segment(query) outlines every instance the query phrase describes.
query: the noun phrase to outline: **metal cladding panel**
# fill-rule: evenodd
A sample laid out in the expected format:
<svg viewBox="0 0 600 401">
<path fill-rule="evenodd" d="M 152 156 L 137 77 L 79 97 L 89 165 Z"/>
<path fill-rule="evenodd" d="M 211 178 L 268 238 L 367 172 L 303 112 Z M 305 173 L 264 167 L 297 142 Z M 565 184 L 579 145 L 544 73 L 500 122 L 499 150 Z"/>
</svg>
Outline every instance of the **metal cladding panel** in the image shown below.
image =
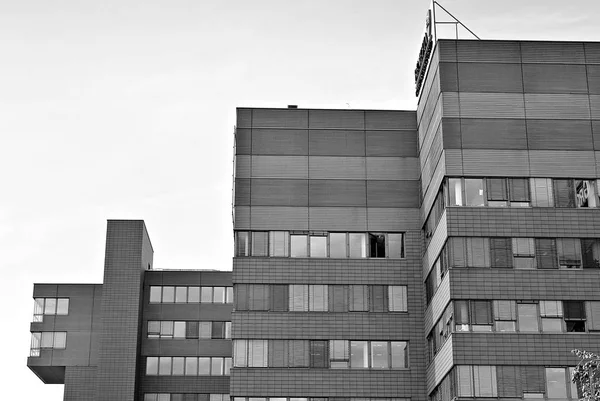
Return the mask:
<svg viewBox="0 0 600 401">
<path fill-rule="evenodd" d="M 457 63 L 452 63 L 444 62 L 439 64 L 440 87 L 442 92 L 448 91 L 451 92 L 459 92 Z"/>
<path fill-rule="evenodd" d="M 427 217 L 432 206 L 439 189 L 443 181 L 446 174 L 445 157 L 441 157 L 439 162 L 435 169 L 431 179 L 429 182 L 425 183 L 422 180 L 422 187 L 423 199 L 421 205 L 421 220 L 424 222 Z"/>
<path fill-rule="evenodd" d="M 367 184 L 367 207 L 406 207 L 419 208 L 419 181 L 415 180 L 405 181 L 376 181 L 370 180 L 366 182 Z"/>
<path fill-rule="evenodd" d="M 527 120 L 527 137 L 529 149 L 568 150 L 592 150 L 592 136 L 590 120 Z"/>
<path fill-rule="evenodd" d="M 308 156 L 252 156 L 252 162 L 251 169 L 252 173 L 251 178 L 281 178 L 304 179 L 308 178 Z"/>
<path fill-rule="evenodd" d="M 84 366 L 67 366 L 65 369 L 65 377 L 64 396 L 63 401 L 94 400 L 95 388 L 97 369 L 95 366 L 88 367 Z"/>
<path fill-rule="evenodd" d="M 496 63 L 521 63 L 521 58 L 519 42 L 501 41 L 460 40 L 456 41 L 458 57 L 458 62 L 473 62 Z"/>
<path fill-rule="evenodd" d="M 600 150 L 600 120 L 593 120 L 591 121 L 592 125 L 592 129 L 594 144 L 594 149 L 599 150 Z"/>
<path fill-rule="evenodd" d="M 600 151 L 596 151 L 594 152 L 596 163 L 596 178 L 600 178 Z"/>
<path fill-rule="evenodd" d="M 443 113 L 443 100 L 440 98 L 435 109 L 433 114 L 430 116 L 430 120 L 419 127 L 419 136 L 424 138 L 420 145 L 420 154 L 429 154 L 429 149 L 434 141 L 437 134 L 442 121 Z"/>
<path fill-rule="evenodd" d="M 247 155 L 239 155 L 235 157 L 235 178 L 250 178 L 251 170 L 251 156 Z"/>
<path fill-rule="evenodd" d="M 585 65 L 554 64 L 523 64 L 523 74 L 524 88 L 526 93 L 587 93 L 586 69 Z"/>
<path fill-rule="evenodd" d="M 420 175 L 418 159 L 417 157 L 368 157 L 366 160 L 367 180 L 414 180 L 418 179 Z"/>
<path fill-rule="evenodd" d="M 600 119 L 600 95 L 589 95 L 590 104 L 591 118 L 594 119 Z"/>
<path fill-rule="evenodd" d="M 463 176 L 463 171 L 462 150 L 456 149 L 444 149 L 443 156 L 445 160 L 445 171 L 446 175 L 451 176 Z"/>
<path fill-rule="evenodd" d="M 525 112 L 523 94 L 497 93 L 473 93 L 459 92 L 460 112 L 461 118 L 525 118 Z M 444 109 L 444 116 L 447 116 L 446 109 Z"/>
<path fill-rule="evenodd" d="M 443 118 L 441 125 L 441 131 L 443 139 L 443 148 L 461 148 L 462 146 L 461 124 L 461 120 L 456 118 Z"/>
<path fill-rule="evenodd" d="M 510 93 L 523 93 L 523 80 L 521 68 L 521 64 L 479 63 L 458 63 L 458 82 L 461 92 L 487 92 Z"/>
<path fill-rule="evenodd" d="M 445 40 L 441 39 L 436 43 L 436 48 L 439 53 L 439 58 L 440 62 L 457 62 L 457 43 L 461 41 L 449 40 Z"/>
<path fill-rule="evenodd" d="M 384 231 L 395 232 L 410 230 L 419 230 L 421 226 L 418 208 L 367 208 L 367 230 L 374 231 Z"/>
<path fill-rule="evenodd" d="M 235 200 L 234 204 L 241 206 L 246 206 L 250 205 L 250 179 L 244 178 L 235 178 Z"/>
<path fill-rule="evenodd" d="M 450 371 L 455 364 L 453 352 L 453 336 L 449 336 L 449 337 L 436 355 L 433 361 L 427 368 L 426 378 L 427 390 L 427 394 L 430 394 L 435 388 Z"/>
<path fill-rule="evenodd" d="M 450 300 L 450 283 L 449 274 L 446 274 L 439 285 L 425 313 L 425 333 L 430 333 L 434 325 L 441 316 Z"/>
<path fill-rule="evenodd" d="M 309 225 L 308 229 L 312 230 L 349 231 L 367 231 L 366 208 L 350 207 L 311 207 L 309 210 Z"/>
<path fill-rule="evenodd" d="M 461 119 L 462 145 L 462 149 L 527 149 L 527 139 L 525 119 Z"/>
<path fill-rule="evenodd" d="M 463 175 L 468 176 L 529 176 L 529 162 L 527 150 L 490 150 L 466 149 L 462 151 L 463 167 Z"/>
<path fill-rule="evenodd" d="M 366 156 L 402 156 L 417 157 L 417 132 L 405 130 L 406 131 L 367 131 L 366 136 Z"/>
<path fill-rule="evenodd" d="M 525 93 L 525 105 L 527 118 L 536 119 L 590 119 L 590 102 L 587 95 L 567 94 L 529 94 Z"/>
<path fill-rule="evenodd" d="M 426 78 L 422 86 L 419 100 L 417 106 L 417 126 L 420 126 L 427 118 L 423 119 L 425 115 L 430 115 L 432 110 L 428 111 L 426 109 L 432 109 L 438 100 L 441 88 L 440 89 L 439 65 L 431 63 Z"/>
<path fill-rule="evenodd" d="M 252 206 L 308 206 L 308 180 L 292 179 L 252 179 L 250 197 Z M 237 197 L 237 186 L 236 188 L 236 199 Z"/>
<path fill-rule="evenodd" d="M 310 156 L 309 161 L 309 179 L 365 179 L 366 172 L 365 159 L 364 157 L 337 157 L 315 156 Z"/>
<path fill-rule="evenodd" d="M 586 61 L 587 64 L 600 64 L 600 43 L 596 42 L 592 43 L 584 43 L 584 46 Z"/>
<path fill-rule="evenodd" d="M 309 180 L 309 206 L 355 206 L 362 207 L 366 206 L 366 180 Z"/>
<path fill-rule="evenodd" d="M 436 112 L 439 114 L 442 107 L 442 99 L 440 98 L 439 75 L 435 75 L 433 79 L 433 84 L 425 102 L 423 109 L 418 122 L 419 138 L 419 143 L 421 147 L 424 141 L 426 141 L 426 133 L 428 132 L 429 126 L 434 118 L 433 117 Z M 423 96 L 427 95 L 423 92 Z"/>
<path fill-rule="evenodd" d="M 235 205 L 234 208 L 234 230 L 246 230 L 250 229 L 250 206 L 239 206 Z"/>
<path fill-rule="evenodd" d="M 365 120 L 364 111 L 348 110 L 325 110 L 311 109 L 309 112 L 309 126 L 311 129 L 322 128 L 349 129 L 365 129 Z"/>
<path fill-rule="evenodd" d="M 251 153 L 251 129 L 243 128 L 237 128 L 235 132 L 235 154 L 240 155 L 246 155 Z"/>
<path fill-rule="evenodd" d="M 332 156 L 365 156 L 365 132 L 361 130 L 309 130 L 309 155 Z"/>
<path fill-rule="evenodd" d="M 368 130 L 385 130 L 389 129 L 394 130 L 414 130 L 417 128 L 416 111 L 374 110 L 367 110 L 364 112 L 365 118 L 365 128 Z"/>
<path fill-rule="evenodd" d="M 292 129 L 255 129 L 252 130 L 252 155 L 299 155 L 301 156 L 308 155 L 308 130 Z"/>
<path fill-rule="evenodd" d="M 252 124 L 252 111 L 253 110 L 249 109 L 238 108 L 237 111 L 237 122 L 236 127 L 239 128 L 251 128 Z"/>
<path fill-rule="evenodd" d="M 579 177 L 584 178 L 596 176 L 595 165 L 594 151 L 567 151 L 535 150 L 529 151 L 531 176 L 536 177 Z"/>
<path fill-rule="evenodd" d="M 450 92 L 443 92 L 442 95 L 442 117 L 460 117 L 459 97 L 458 93 Z"/>
<path fill-rule="evenodd" d="M 295 128 L 304 129 L 308 128 L 308 110 L 298 109 L 252 109 L 252 128 Z"/>
<path fill-rule="evenodd" d="M 423 268 L 422 275 L 422 279 L 424 282 L 426 278 L 439 255 L 448 237 L 447 216 L 446 212 L 444 211 L 432 235 L 423 257 L 422 268 Z"/>
<path fill-rule="evenodd" d="M 253 206 L 250 211 L 251 217 L 251 230 L 308 230 L 308 207 L 303 207 Z"/>
<path fill-rule="evenodd" d="M 521 55 L 523 63 L 545 63 L 568 64 L 585 64 L 585 55 L 583 43 L 571 42 L 545 42 L 537 41 L 535 42 L 521 42 Z"/>
<path fill-rule="evenodd" d="M 587 65 L 587 76 L 588 90 L 590 94 L 600 94 L 600 65 Z"/>
</svg>

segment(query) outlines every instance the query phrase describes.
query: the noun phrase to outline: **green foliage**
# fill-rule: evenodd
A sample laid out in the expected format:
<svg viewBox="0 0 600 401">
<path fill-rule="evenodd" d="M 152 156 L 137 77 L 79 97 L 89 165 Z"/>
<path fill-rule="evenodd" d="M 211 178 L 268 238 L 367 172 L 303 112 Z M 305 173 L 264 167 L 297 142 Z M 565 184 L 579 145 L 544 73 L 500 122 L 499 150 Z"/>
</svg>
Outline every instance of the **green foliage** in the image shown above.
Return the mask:
<svg viewBox="0 0 600 401">
<path fill-rule="evenodd" d="M 581 400 L 588 401 L 600 401 L 600 356 L 590 352 L 581 350 L 573 350 L 572 352 L 581 359 L 574 370 L 572 379 L 574 383 L 576 383 L 581 393 Z"/>
</svg>

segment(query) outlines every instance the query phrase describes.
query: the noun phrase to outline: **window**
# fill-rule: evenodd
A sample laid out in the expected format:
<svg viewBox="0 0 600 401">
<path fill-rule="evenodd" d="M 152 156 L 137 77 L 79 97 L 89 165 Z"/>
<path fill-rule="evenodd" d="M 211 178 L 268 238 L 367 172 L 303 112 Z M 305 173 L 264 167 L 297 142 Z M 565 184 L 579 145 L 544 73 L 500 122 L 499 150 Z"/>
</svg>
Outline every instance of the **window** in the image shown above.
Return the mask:
<svg viewBox="0 0 600 401">
<path fill-rule="evenodd" d="M 600 268 L 600 240 L 596 239 L 589 239 L 581 239 L 582 255 L 582 262 L 583 268 Z"/>
<path fill-rule="evenodd" d="M 346 237 L 347 237 L 346 233 L 329 233 L 330 250 L 329 248 L 331 258 L 348 258 L 347 251 L 347 241 Z"/>
<path fill-rule="evenodd" d="M 452 267 L 490 267 L 490 245 L 489 238 L 467 237 L 469 238 L 459 237 L 452 237 L 448 239 L 449 261 Z"/>
<path fill-rule="evenodd" d="M 252 256 L 257 256 L 261 257 L 268 256 L 268 232 L 253 231 L 252 234 L 252 241 L 251 245 L 252 251 Z"/>
<path fill-rule="evenodd" d="M 548 178 L 531 178 L 532 206 L 537 207 L 553 207 L 554 205 L 553 192 L 552 179 Z"/>
<path fill-rule="evenodd" d="M 388 303 L 389 311 L 394 312 L 407 312 L 407 286 L 388 286 Z"/>
<path fill-rule="evenodd" d="M 462 365 L 456 367 L 458 386 L 458 395 L 461 397 L 497 397 L 497 391 L 496 366 L 466 366 Z"/>
<path fill-rule="evenodd" d="M 532 303 L 517 303 L 518 319 L 519 332 L 539 332 L 537 305 L 538 304 Z"/>
<path fill-rule="evenodd" d="M 162 288 L 162 303 L 173 303 L 174 301 L 174 287 L 172 286 L 165 286 L 163 287 Z"/>
<path fill-rule="evenodd" d="M 148 321 L 147 337 L 161 339 L 223 339 L 230 338 L 231 322 L 221 322 L 175 321 Z"/>
<path fill-rule="evenodd" d="M 223 368 L 231 365 L 231 358 L 213 357 L 180 357 L 163 356 L 159 357 L 146 357 L 146 375 L 151 376 L 186 376 L 219 375 L 229 375 L 229 370 Z"/>
<path fill-rule="evenodd" d="M 235 231 L 235 257 L 243 257 L 250 256 L 250 247 L 249 243 L 250 233 L 246 231 Z"/>
<path fill-rule="evenodd" d="M 580 239 L 568 238 L 563 239 L 557 239 L 557 247 L 559 262 L 559 267 L 562 269 L 579 269 L 582 267 L 581 244 Z"/>
<path fill-rule="evenodd" d="M 308 251 L 307 247 L 308 235 L 291 235 L 291 248 L 290 257 L 299 257 L 304 258 L 308 256 Z"/>
<path fill-rule="evenodd" d="M 268 340 L 233 340 L 233 361 L 235 367 L 267 367 L 268 357 Z"/>
<path fill-rule="evenodd" d="M 566 332 L 585 332 L 585 327 L 586 317 L 584 303 L 583 301 L 563 301 L 563 307 L 564 319 L 566 327 Z"/>
<path fill-rule="evenodd" d="M 470 301 L 462 300 L 458 300 L 454 302 L 455 310 L 455 331 L 492 331 L 492 323 L 491 302 L 487 300 L 474 300 Z"/>
<path fill-rule="evenodd" d="M 386 249 L 385 234 L 369 233 L 369 252 L 370 250 L 369 256 L 372 258 L 386 258 Z"/>
<path fill-rule="evenodd" d="M 327 258 L 327 236 L 322 236 L 310 235 L 310 257 L 323 258 Z"/>
<path fill-rule="evenodd" d="M 188 287 L 188 302 L 191 303 L 199 303 L 200 301 L 200 287 Z M 232 287 L 227 287 L 230 288 Z"/>
<path fill-rule="evenodd" d="M 589 180 L 575 180 L 575 190 L 576 206 L 579 208 L 594 208 L 598 206 L 598 200 L 596 188 L 596 182 Z"/>
<path fill-rule="evenodd" d="M 516 302 L 511 300 L 494 300 L 493 303 L 494 310 L 495 328 L 496 332 L 516 332 L 516 323 L 517 317 L 516 306 Z"/>
<path fill-rule="evenodd" d="M 508 207 L 508 193 L 507 180 L 504 178 L 489 178 L 486 180 L 487 200 L 488 206 L 493 207 Z"/>
<path fill-rule="evenodd" d="M 545 368 L 546 377 L 546 381 L 547 397 L 552 399 L 556 398 L 561 399 L 567 399 L 567 389 L 566 368 Z"/>
<path fill-rule="evenodd" d="M 66 332 L 32 332 L 30 350 L 30 357 L 40 357 L 40 350 L 45 349 L 66 349 Z"/>
<path fill-rule="evenodd" d="M 349 254 L 350 258 L 365 258 L 367 255 L 366 234 L 362 233 L 349 233 Z"/>
<path fill-rule="evenodd" d="M 575 208 L 575 195 L 573 185 L 573 180 L 568 180 L 556 179 L 553 181 L 554 189 L 554 193 L 555 207 Z"/>
<path fill-rule="evenodd" d="M 329 345 L 330 365 L 331 369 L 347 369 L 349 366 L 349 342 L 346 340 L 330 340 Z"/>
<path fill-rule="evenodd" d="M 305 312 L 308 311 L 328 311 L 328 285 L 289 285 L 289 311 Z"/>
<path fill-rule="evenodd" d="M 540 301 L 539 304 L 540 308 L 540 312 L 542 332 L 563 332 L 562 326 L 563 318 L 562 305 L 562 301 Z"/>
<path fill-rule="evenodd" d="M 289 257 L 289 233 L 286 231 L 270 231 L 269 234 L 269 256 L 276 257 Z"/>
<path fill-rule="evenodd" d="M 405 257 L 404 252 L 404 234 L 396 233 L 387 234 L 389 252 L 388 253 L 388 257 L 397 259 Z"/>
<path fill-rule="evenodd" d="M 150 303 L 232 303 L 233 299 L 233 287 L 201 287 L 171 286 L 150 286 Z"/>
<path fill-rule="evenodd" d="M 69 298 L 34 298 L 34 305 L 33 322 L 42 322 L 44 315 L 68 315 L 69 305 Z"/>
<path fill-rule="evenodd" d="M 462 179 L 458 178 L 450 178 L 448 181 L 449 206 L 463 206 L 462 182 Z"/>
<path fill-rule="evenodd" d="M 513 263 L 515 269 L 534 269 L 536 266 L 535 254 L 534 239 L 532 238 L 512 238 L 512 243 Z"/>
<path fill-rule="evenodd" d="M 557 256 L 556 240 L 548 238 L 535 238 L 535 248 L 537 268 L 540 269 L 558 269 Z"/>
<path fill-rule="evenodd" d="M 175 292 L 175 302 L 178 303 L 186 303 L 187 301 L 187 287 L 176 287 Z"/>
<path fill-rule="evenodd" d="M 465 206 L 484 206 L 484 200 L 483 179 L 464 179 L 465 187 Z"/>
</svg>

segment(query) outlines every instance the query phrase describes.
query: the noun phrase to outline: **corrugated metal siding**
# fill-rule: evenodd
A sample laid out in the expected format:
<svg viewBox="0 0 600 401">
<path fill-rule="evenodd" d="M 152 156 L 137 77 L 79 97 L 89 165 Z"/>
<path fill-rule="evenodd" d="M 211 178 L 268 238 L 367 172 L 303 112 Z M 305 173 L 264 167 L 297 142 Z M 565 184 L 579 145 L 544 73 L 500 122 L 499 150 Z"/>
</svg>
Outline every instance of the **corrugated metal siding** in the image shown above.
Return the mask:
<svg viewBox="0 0 600 401">
<path fill-rule="evenodd" d="M 417 132 L 415 131 L 403 130 L 405 131 L 366 131 L 366 156 L 404 156 L 417 157 Z"/>
<path fill-rule="evenodd" d="M 584 65 L 576 65 L 536 64 L 523 64 L 523 76 L 525 92 L 530 93 L 587 93 L 586 68 Z"/>
<path fill-rule="evenodd" d="M 237 111 L 237 120 L 236 127 L 239 128 L 251 128 L 252 124 L 252 110 L 250 109 L 242 109 L 239 108 L 235 111 Z"/>
<path fill-rule="evenodd" d="M 377 110 L 370 111 L 368 110 L 364 112 L 365 118 L 365 128 L 368 130 L 378 129 L 388 130 L 386 129 L 399 130 L 416 130 L 417 124 L 416 115 L 416 111 L 398 111 L 388 110 L 376 111 Z"/>
<path fill-rule="evenodd" d="M 442 91 L 458 92 L 458 78 L 457 63 L 452 63 L 444 62 L 439 64 L 439 76 L 441 92 Z"/>
<path fill-rule="evenodd" d="M 427 367 L 427 394 L 430 394 L 441 381 L 451 370 L 455 363 L 453 351 L 454 348 L 453 343 L 453 337 L 450 336 L 435 357 L 432 363 Z"/>
<path fill-rule="evenodd" d="M 590 119 L 590 111 L 588 95 L 564 94 L 525 94 L 525 105 L 527 118 L 536 119 Z"/>
<path fill-rule="evenodd" d="M 594 141 L 594 149 L 600 150 L 600 121 L 596 120 L 594 120 L 590 123 L 592 123 L 592 130 Z"/>
<path fill-rule="evenodd" d="M 594 152 L 596 163 L 596 178 L 600 178 L 600 151 L 596 151 Z"/>
<path fill-rule="evenodd" d="M 251 230 L 308 230 L 308 207 L 301 207 L 253 206 L 251 209 Z"/>
<path fill-rule="evenodd" d="M 439 62 L 457 62 L 457 41 L 451 40 L 446 40 L 440 39 L 437 43 L 436 47 L 439 54 Z"/>
<path fill-rule="evenodd" d="M 424 157 L 429 154 L 429 150 L 435 138 L 435 134 L 436 134 L 441 124 L 443 111 L 442 99 L 440 99 L 428 124 L 422 125 L 419 129 L 419 136 L 424 138 L 420 145 L 419 156 Z"/>
<path fill-rule="evenodd" d="M 521 64 L 507 64 L 475 63 L 458 63 L 458 76 L 460 91 L 465 92 L 477 92 L 522 93 L 523 91 Z"/>
<path fill-rule="evenodd" d="M 585 64 L 585 56 L 583 44 L 574 42 L 569 43 L 561 42 L 521 42 L 521 55 L 523 63 L 545 63 L 568 64 Z"/>
<path fill-rule="evenodd" d="M 445 158 L 444 153 L 437 165 L 430 181 L 427 185 L 422 183 L 422 188 L 423 198 L 421 206 L 421 221 L 424 222 L 427 216 L 438 193 L 438 190 L 441 184 L 446 173 Z"/>
<path fill-rule="evenodd" d="M 359 129 L 365 129 L 365 124 L 364 111 L 344 110 L 319 110 L 311 109 L 309 112 L 309 125 L 311 129 L 318 128 Z"/>
<path fill-rule="evenodd" d="M 462 92 L 459 94 L 460 104 L 460 116 L 463 118 L 525 118 L 525 113 L 523 95 L 519 94 L 499 93 L 470 93 Z M 444 116 L 448 116 L 446 112 L 446 104 L 444 110 Z"/>
<path fill-rule="evenodd" d="M 252 109 L 252 126 L 255 128 L 301 128 L 308 129 L 308 110 L 296 109 Z"/>
<path fill-rule="evenodd" d="M 310 155 L 333 156 L 365 156 L 365 132 L 358 130 L 310 130 L 309 135 L 309 147 Z"/>
<path fill-rule="evenodd" d="M 310 196 L 309 201 L 309 206 L 351 206 L 362 207 L 366 206 L 366 181 L 362 180 L 310 180 L 309 187 Z"/>
<path fill-rule="evenodd" d="M 250 179 L 244 178 L 236 178 L 235 183 L 235 205 L 244 206 L 250 206 Z"/>
<path fill-rule="evenodd" d="M 422 154 L 422 157 L 420 157 L 421 165 L 421 180 L 425 182 L 424 185 L 428 183 L 435 167 L 438 163 L 441 156 L 442 150 L 442 142 L 441 125 L 436 134 L 433 142 L 430 148 L 426 154 Z"/>
<path fill-rule="evenodd" d="M 238 155 L 235 159 L 235 178 L 250 178 L 251 174 L 251 156 L 242 155 Z"/>
<path fill-rule="evenodd" d="M 236 155 L 246 155 L 251 153 L 251 129 L 237 128 L 235 132 L 235 137 Z"/>
<path fill-rule="evenodd" d="M 463 176 L 462 150 L 454 149 L 444 149 L 445 167 L 445 171 L 446 175 L 451 176 Z"/>
<path fill-rule="evenodd" d="M 584 47 L 586 60 L 586 63 L 591 64 L 600 64 L 600 43 L 593 42 L 595 43 L 584 43 Z"/>
<path fill-rule="evenodd" d="M 251 178 L 296 178 L 300 179 L 304 178 L 308 178 L 308 156 L 252 156 L 252 164 L 251 168 L 252 172 Z"/>
<path fill-rule="evenodd" d="M 420 229 L 419 209 L 415 208 L 367 208 L 367 229 L 375 231 L 397 231 L 416 230 Z"/>
<path fill-rule="evenodd" d="M 443 140 L 443 148 L 461 148 L 462 146 L 461 123 L 460 119 L 454 118 L 443 118 L 441 123 Z"/>
<path fill-rule="evenodd" d="M 286 129 L 252 129 L 252 154 L 257 155 L 308 155 L 308 130 Z"/>
<path fill-rule="evenodd" d="M 418 179 L 420 175 L 418 161 L 417 157 L 366 157 L 367 180 L 414 180 Z"/>
<path fill-rule="evenodd" d="M 365 179 L 365 157 L 337 157 L 315 156 L 310 156 L 309 161 L 309 179 Z"/>
<path fill-rule="evenodd" d="M 460 110 L 458 93 L 448 92 L 444 92 L 446 93 L 442 93 L 442 117 L 460 117 Z"/>
<path fill-rule="evenodd" d="M 474 62 L 497 63 L 520 63 L 521 59 L 519 42 L 500 41 L 458 40 L 457 44 L 458 62 Z"/>
<path fill-rule="evenodd" d="M 366 194 L 368 207 L 406 207 L 419 208 L 419 182 L 415 180 L 409 181 L 367 181 L 367 190 Z"/>
<path fill-rule="evenodd" d="M 430 132 L 429 127 L 434 119 L 434 114 L 440 114 L 443 109 L 441 105 L 442 101 L 439 95 L 440 95 L 439 88 L 435 89 L 436 93 L 434 93 L 433 87 L 424 109 L 422 116 L 419 122 L 419 140 L 420 148 L 422 148 L 424 143 L 427 139 L 426 134 Z M 436 79 L 439 79 L 439 76 L 436 76 Z"/>
<path fill-rule="evenodd" d="M 592 136 L 590 120 L 527 120 L 527 134 L 528 146 L 530 149 L 569 150 L 590 150 L 590 144 L 592 141 Z"/>
<path fill-rule="evenodd" d="M 529 163 L 527 150 L 491 150 L 465 149 L 462 153 L 464 176 L 525 176 L 529 175 Z"/>
<path fill-rule="evenodd" d="M 366 208 L 336 207 L 311 207 L 309 213 L 309 230 L 352 231 L 367 231 L 366 216 Z"/>
<path fill-rule="evenodd" d="M 588 89 L 590 94 L 600 94 L 600 66 L 594 65 L 587 65 L 587 77 Z"/>
<path fill-rule="evenodd" d="M 426 113 L 427 106 L 431 108 L 435 106 L 428 103 L 436 103 L 439 97 L 440 91 L 440 80 L 438 68 L 438 65 L 430 64 L 426 79 L 422 87 L 420 97 L 417 106 L 417 125 L 420 126 L 425 121 L 424 117 Z"/>
<path fill-rule="evenodd" d="M 462 147 L 465 149 L 473 148 L 477 149 L 527 149 L 527 145 L 525 120 L 521 119 L 461 119 Z"/>
<path fill-rule="evenodd" d="M 308 206 L 308 180 L 264 179 L 252 179 L 251 198 L 251 206 Z"/>
<path fill-rule="evenodd" d="M 450 299 L 450 280 L 447 274 L 442 280 L 426 312 L 425 317 L 425 333 L 430 333 L 433 328 L 433 326 L 441 316 L 447 306 Z"/>
<path fill-rule="evenodd" d="M 594 177 L 596 173 L 595 168 L 594 151 L 561 151 L 539 150 L 529 150 L 531 176 L 538 177 Z"/>
<path fill-rule="evenodd" d="M 234 230 L 246 230 L 250 229 L 250 207 L 246 206 L 235 206 L 234 209 L 235 216 L 234 225 Z"/>
<path fill-rule="evenodd" d="M 590 104 L 591 116 L 592 119 L 600 119 L 600 95 L 589 95 Z"/>
</svg>

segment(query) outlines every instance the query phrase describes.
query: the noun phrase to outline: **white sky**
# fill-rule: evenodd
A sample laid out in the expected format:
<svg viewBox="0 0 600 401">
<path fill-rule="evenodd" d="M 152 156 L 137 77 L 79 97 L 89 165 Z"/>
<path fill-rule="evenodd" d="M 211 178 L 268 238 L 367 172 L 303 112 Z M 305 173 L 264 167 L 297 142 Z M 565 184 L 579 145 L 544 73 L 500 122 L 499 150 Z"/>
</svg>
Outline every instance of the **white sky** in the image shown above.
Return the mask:
<svg viewBox="0 0 600 401">
<path fill-rule="evenodd" d="M 233 130 L 236 106 L 285 107 L 289 104 L 310 107 L 403 109 L 415 110 L 413 72 L 423 32 L 428 0 L 100 0 L 0 0 L 0 265 L 6 279 L 0 297 L 5 312 L 0 337 L 5 349 L 1 370 L 3 398 L 62 400 L 63 386 L 44 385 L 26 366 L 30 338 L 29 329 L 33 307 L 31 297 L 33 282 L 102 282 L 106 219 L 145 219 L 155 249 L 155 268 L 230 270 L 232 257 L 231 206 Z M 441 0 L 442 4 L 484 39 L 534 39 L 600 41 L 598 22 L 600 3 L 596 0 Z"/>
</svg>

